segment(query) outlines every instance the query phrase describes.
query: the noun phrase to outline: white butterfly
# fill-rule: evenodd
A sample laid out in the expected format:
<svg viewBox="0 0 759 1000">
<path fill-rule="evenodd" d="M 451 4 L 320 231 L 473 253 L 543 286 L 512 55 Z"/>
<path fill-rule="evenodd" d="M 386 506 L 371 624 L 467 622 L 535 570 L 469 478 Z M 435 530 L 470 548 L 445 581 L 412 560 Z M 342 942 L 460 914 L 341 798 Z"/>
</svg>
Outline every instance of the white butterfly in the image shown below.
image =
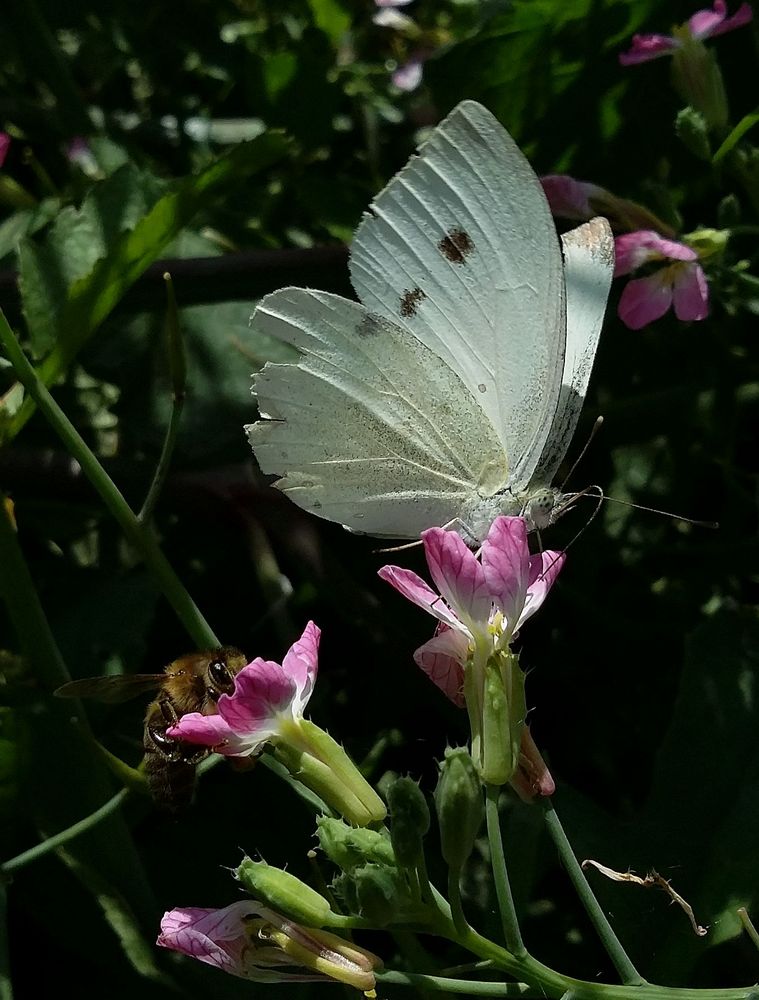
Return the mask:
<svg viewBox="0 0 759 1000">
<path fill-rule="evenodd" d="M 363 533 L 410 539 L 432 525 L 455 526 L 469 542 L 482 540 L 497 514 L 523 515 L 532 529 L 551 523 L 564 497 L 549 486 L 573 435 L 588 384 L 613 271 L 613 239 L 606 219 L 597 218 L 562 237 L 561 248 L 545 196 L 532 168 L 499 122 L 482 105 L 465 100 L 431 134 L 418 153 L 376 198 L 358 229 L 351 248 L 350 275 L 361 304 L 325 292 L 287 287 L 263 298 L 253 316 L 254 329 L 292 344 L 301 354 L 295 363 L 267 363 L 253 382 L 261 419 L 245 429 L 262 470 L 282 477 L 274 484 L 304 509 Z"/>
</svg>

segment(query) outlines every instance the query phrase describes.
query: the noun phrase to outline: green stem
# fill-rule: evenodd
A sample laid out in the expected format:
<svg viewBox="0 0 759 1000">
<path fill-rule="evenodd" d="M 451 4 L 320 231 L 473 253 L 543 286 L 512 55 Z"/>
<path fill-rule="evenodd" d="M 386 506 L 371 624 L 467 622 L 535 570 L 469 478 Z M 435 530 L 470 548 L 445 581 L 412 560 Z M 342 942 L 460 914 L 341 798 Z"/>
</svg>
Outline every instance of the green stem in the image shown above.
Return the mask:
<svg viewBox="0 0 759 1000">
<path fill-rule="evenodd" d="M 176 444 L 186 393 L 186 366 L 179 322 L 177 305 L 171 278 L 167 271 L 164 275 L 167 292 L 167 310 L 165 323 L 169 364 L 172 386 L 172 407 L 168 426 L 161 453 L 151 485 L 137 519 L 143 524 L 150 521 L 166 480 Z"/>
<path fill-rule="evenodd" d="M 740 907 L 737 912 L 747 934 L 756 948 L 759 949 L 759 933 L 749 916 L 746 907 Z"/>
<path fill-rule="evenodd" d="M 10 970 L 10 957 L 8 941 L 7 890 L 6 886 L 0 878 L 0 1000 L 13 1000 L 13 993 Z"/>
<path fill-rule="evenodd" d="M 102 806 L 97 810 L 76 823 L 48 838 L 44 841 L 0 865 L 0 874 L 7 876 L 53 851 L 59 847 L 91 829 L 118 809 L 129 793 L 128 789 L 122 789 Z"/>
<path fill-rule="evenodd" d="M 449 868 L 448 875 L 448 899 L 450 903 L 453 921 L 458 932 L 462 934 L 466 932 L 468 925 L 463 909 L 460 886 L 460 871 Z"/>
<path fill-rule="evenodd" d="M 533 988 L 524 983 L 503 983 L 462 980 L 439 976 L 389 971 L 375 974 L 377 981 L 386 984 L 396 984 L 421 989 L 434 990 L 469 996 L 515 997 L 540 996 Z"/>
<path fill-rule="evenodd" d="M 543 803 L 546 825 L 577 893 L 607 952 L 624 984 L 637 985 L 645 983 L 628 956 L 600 906 L 577 860 L 550 799 L 545 799 Z"/>
<path fill-rule="evenodd" d="M 75 458 L 134 548 L 139 551 L 173 609 L 198 648 L 211 648 L 220 646 L 219 640 L 178 578 L 152 534 L 141 523 L 93 453 L 47 390 L 24 354 L 4 316 L 0 310 L 0 340 L 17 376 L 69 451 Z"/>
<path fill-rule="evenodd" d="M 516 956 L 526 955 L 526 949 L 523 942 L 515 908 L 507 871 L 500 826 L 500 819 L 498 810 L 499 786 L 486 785 L 486 822 L 493 876 L 506 946 L 510 952 Z"/>
</svg>

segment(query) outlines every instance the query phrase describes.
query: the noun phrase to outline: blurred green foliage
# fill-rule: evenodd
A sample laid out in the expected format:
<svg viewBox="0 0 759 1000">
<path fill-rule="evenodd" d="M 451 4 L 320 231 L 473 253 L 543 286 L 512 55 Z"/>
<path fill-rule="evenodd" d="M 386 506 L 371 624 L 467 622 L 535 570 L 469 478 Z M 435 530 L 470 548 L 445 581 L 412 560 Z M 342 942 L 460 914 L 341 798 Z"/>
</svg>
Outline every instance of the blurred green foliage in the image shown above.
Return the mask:
<svg viewBox="0 0 759 1000">
<path fill-rule="evenodd" d="M 564 518 L 547 541 L 554 548 L 573 540 L 566 569 L 538 624 L 525 628 L 523 653 L 533 731 L 559 785 L 555 802 L 579 854 L 620 870 L 659 870 L 691 904 L 711 933 L 699 939 L 663 895 L 590 877 L 645 977 L 667 983 L 726 986 L 756 979 L 757 956 L 741 936 L 735 908 L 756 904 L 759 765 L 757 754 L 757 415 L 759 400 L 756 155 L 748 120 L 725 161 L 713 168 L 674 127 L 682 105 L 670 85 L 668 60 L 623 70 L 616 57 L 635 30 L 667 31 L 694 12 L 689 4 L 631 0 L 415 0 L 404 30 L 373 25 L 370 0 L 132 4 L 9 0 L 0 14 L 0 120 L 13 141 L 0 176 L 0 303 L 65 408 L 135 509 L 142 503 L 160 454 L 172 400 L 163 330 L 163 270 L 173 272 L 188 363 L 188 397 L 169 477 L 155 522 L 169 559 L 222 640 L 276 661 L 311 617 L 325 630 L 313 715 L 360 760 L 369 754 L 374 778 L 409 771 L 430 793 L 446 746 L 466 740 L 465 719 L 414 668 L 410 653 L 428 637 L 429 623 L 377 580 L 375 543 L 310 518 L 268 487 L 255 470 L 241 426 L 255 417 L 249 373 L 285 350 L 252 334 L 246 323 L 257 296 L 288 283 L 348 292 L 343 249 L 372 196 L 407 158 L 423 131 L 465 96 L 488 104 L 522 145 L 539 173 L 567 172 L 647 205 L 681 233 L 703 226 L 737 226 L 725 256 L 711 268 L 711 318 L 686 327 L 670 316 L 636 333 L 617 320 L 615 287 L 574 454 L 600 412 L 606 424 L 573 480 L 600 483 L 609 496 L 720 523 L 718 532 L 608 503 L 578 539 L 591 507 Z M 237 896 L 227 871 L 245 851 L 307 878 L 313 819 L 288 789 L 262 768 L 241 776 L 221 766 L 203 778 L 192 810 L 172 819 L 136 800 L 91 836 L 16 872 L 8 892 L 12 974 L 17 998 L 67 984 L 81 997 L 240 995 L 241 983 L 151 948 L 161 912 L 176 905 L 223 906 Z M 44 421 L 26 405 L 0 357 L 0 489 L 13 497 L 21 547 L 64 660 L 74 676 L 157 670 L 191 647 L 166 603 Z M 32 669 L 4 612 L 0 622 L 0 858 L 8 859 L 103 803 L 117 788 L 46 676 Z M 612 976 L 530 807 L 507 803 L 505 837 L 527 944 L 537 956 L 569 974 Z M 714 41 L 730 95 L 733 127 L 756 111 L 757 36 L 755 26 Z M 85 707 L 97 739 L 133 765 L 140 759 L 143 703 Z M 483 847 L 471 871 L 465 904 L 471 920 L 498 935 Z M 422 87 L 408 94 L 392 85 L 392 70 L 417 56 L 425 59 Z M 439 966 L 462 960 L 425 941 Z M 384 937 L 368 945 L 404 967 Z M 423 573 L 418 551 L 403 560 Z M 287 987 L 293 998 L 320 991 Z"/>
</svg>

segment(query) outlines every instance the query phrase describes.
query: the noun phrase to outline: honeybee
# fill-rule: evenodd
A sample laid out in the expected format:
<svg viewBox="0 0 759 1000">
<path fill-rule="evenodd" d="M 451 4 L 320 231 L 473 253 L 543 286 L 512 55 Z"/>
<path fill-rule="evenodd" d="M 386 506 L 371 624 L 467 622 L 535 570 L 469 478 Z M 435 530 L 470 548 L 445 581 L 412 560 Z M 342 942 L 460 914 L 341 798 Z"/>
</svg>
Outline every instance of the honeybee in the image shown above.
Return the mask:
<svg viewBox="0 0 759 1000">
<path fill-rule="evenodd" d="M 151 793 L 156 804 L 173 812 L 189 804 L 193 797 L 196 767 L 211 752 L 206 748 L 168 736 L 166 731 L 187 713 L 199 712 L 205 715 L 216 714 L 219 696 L 234 692 L 234 678 L 247 661 L 243 653 L 231 646 L 218 649 L 189 654 L 175 660 L 166 667 L 163 673 L 92 677 L 72 681 L 55 690 L 55 696 L 91 698 L 106 703 L 118 703 L 158 687 L 159 694 L 149 705 L 145 715 L 143 735 L 144 758 L 142 767 Z"/>
</svg>

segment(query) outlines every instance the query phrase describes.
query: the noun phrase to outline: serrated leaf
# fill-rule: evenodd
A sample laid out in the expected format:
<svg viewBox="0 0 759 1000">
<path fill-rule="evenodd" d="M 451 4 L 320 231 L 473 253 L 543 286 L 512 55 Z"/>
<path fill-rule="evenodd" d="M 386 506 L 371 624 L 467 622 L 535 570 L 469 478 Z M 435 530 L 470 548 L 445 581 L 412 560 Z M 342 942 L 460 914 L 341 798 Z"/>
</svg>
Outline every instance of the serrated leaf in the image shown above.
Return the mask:
<svg viewBox="0 0 759 1000">
<path fill-rule="evenodd" d="M 68 287 L 61 308 L 52 319 L 55 324 L 53 349 L 40 367 L 39 374 L 45 384 L 50 385 L 64 372 L 83 346 L 136 280 L 209 200 L 222 193 L 228 194 L 234 185 L 250 178 L 282 156 L 286 148 L 286 140 L 281 134 L 270 132 L 232 149 L 198 174 L 181 180 L 172 191 L 162 197 L 131 231 L 122 233 L 113 243 L 108 255 L 98 260 L 92 270 Z M 28 398 L 10 424 L 9 435 L 14 437 L 34 412 L 35 404 Z"/>
</svg>

